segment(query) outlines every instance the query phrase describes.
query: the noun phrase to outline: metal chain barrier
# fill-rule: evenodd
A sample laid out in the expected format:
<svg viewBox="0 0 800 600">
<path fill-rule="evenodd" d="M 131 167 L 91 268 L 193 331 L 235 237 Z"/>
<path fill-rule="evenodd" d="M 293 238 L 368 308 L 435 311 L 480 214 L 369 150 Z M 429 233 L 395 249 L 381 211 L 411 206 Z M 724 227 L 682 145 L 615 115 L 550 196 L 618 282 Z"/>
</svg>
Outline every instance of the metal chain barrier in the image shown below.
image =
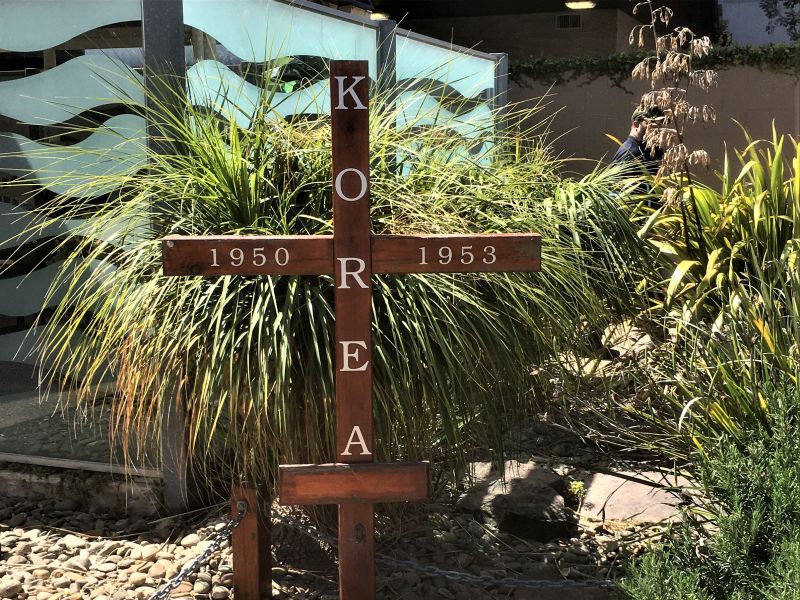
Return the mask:
<svg viewBox="0 0 800 600">
<path fill-rule="evenodd" d="M 219 550 L 224 542 L 230 540 L 233 530 L 238 527 L 246 514 L 248 509 L 248 505 L 246 501 L 239 501 L 236 505 L 237 513 L 236 517 L 230 517 L 224 527 L 217 533 L 212 542 L 203 552 L 188 563 L 171 579 L 165 583 L 151 596 L 149 600 L 167 600 L 171 592 L 178 588 L 184 580 L 192 574 L 198 571 L 202 567 L 207 565 L 211 556 Z"/>
<path fill-rule="evenodd" d="M 376 553 L 376 558 L 379 562 L 411 571 L 416 571 L 432 577 L 441 577 L 462 583 L 467 583 L 482 587 L 488 587 L 492 586 L 518 588 L 539 589 L 600 588 L 610 589 L 616 587 L 613 582 L 601 580 L 530 580 L 511 577 L 499 578 L 488 575 L 478 575 L 465 571 L 448 570 L 431 565 L 426 565 L 414 560 L 402 560 L 380 553 Z M 292 517 L 281 514 L 273 510 L 271 517 L 285 525 L 304 533 L 317 541 L 335 548 L 338 542 L 335 538 L 323 532 L 311 525 L 304 525 Z"/>
<path fill-rule="evenodd" d="M 478 575 L 465 571 L 443 569 L 432 565 L 425 565 L 415 560 L 398 559 L 381 553 L 376 553 L 376 558 L 379 562 L 406 570 L 418 572 L 431 577 L 441 577 L 450 580 L 482 587 L 495 587 L 539 589 L 600 588 L 612 588 L 616 585 L 611 581 L 594 580 L 532 580 L 509 577 L 500 578 L 489 575 Z M 174 577 L 164 584 L 148 600 L 167 600 L 171 592 L 178 588 L 186 578 L 208 564 L 209 558 L 220 549 L 224 541 L 229 540 L 234 529 L 238 527 L 248 510 L 247 502 L 241 501 L 236 504 L 237 516 L 230 518 L 211 543 L 202 553 L 183 567 Z M 321 531 L 313 525 L 303 524 L 293 517 L 278 512 L 273 509 L 271 518 L 320 542 L 336 549 L 338 542 L 335 538 Z"/>
</svg>

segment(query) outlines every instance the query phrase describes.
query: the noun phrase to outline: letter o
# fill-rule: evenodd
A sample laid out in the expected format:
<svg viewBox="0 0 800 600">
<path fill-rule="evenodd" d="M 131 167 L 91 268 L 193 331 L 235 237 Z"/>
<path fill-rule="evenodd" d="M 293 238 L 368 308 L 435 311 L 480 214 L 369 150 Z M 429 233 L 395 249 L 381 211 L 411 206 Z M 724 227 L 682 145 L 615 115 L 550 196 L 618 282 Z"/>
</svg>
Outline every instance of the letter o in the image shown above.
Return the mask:
<svg viewBox="0 0 800 600">
<path fill-rule="evenodd" d="M 335 180 L 335 190 L 338 196 L 344 200 L 350 202 L 358 201 L 366 195 L 368 184 L 366 176 L 360 170 L 353 168 L 348 168 L 339 172 Z M 349 197 L 344 194 L 342 190 L 342 177 L 349 172 L 353 172 L 357 174 L 361 184 L 361 191 L 354 197 Z"/>
</svg>

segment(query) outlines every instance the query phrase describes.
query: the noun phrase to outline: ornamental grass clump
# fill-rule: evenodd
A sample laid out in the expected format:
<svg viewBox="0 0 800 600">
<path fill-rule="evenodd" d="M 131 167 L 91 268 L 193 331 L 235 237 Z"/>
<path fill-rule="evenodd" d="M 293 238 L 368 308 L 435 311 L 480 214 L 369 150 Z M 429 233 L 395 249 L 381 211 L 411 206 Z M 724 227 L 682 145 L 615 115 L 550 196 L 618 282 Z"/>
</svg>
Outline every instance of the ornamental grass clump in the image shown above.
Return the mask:
<svg viewBox="0 0 800 600">
<path fill-rule="evenodd" d="M 149 169 L 99 177 L 47 203 L 40 209 L 46 224 L 67 218 L 86 218 L 86 225 L 63 241 L 66 264 L 59 282 L 64 297 L 45 324 L 44 343 L 51 382 L 61 373 L 82 374 L 76 388 L 78 405 L 96 401 L 90 382 L 111 377 L 116 384 L 111 406 L 115 434 L 127 441 L 158 438 L 163 417 L 174 398 L 187 416 L 186 442 L 195 467 L 218 478 L 241 477 L 271 482 L 277 463 L 330 462 L 335 455 L 333 286 L 331 277 L 162 277 L 160 239 L 166 235 L 330 234 L 332 228 L 330 127 L 327 118 L 280 117 L 269 107 L 276 87 L 264 80 L 254 116 L 240 119 L 252 106 L 236 105 L 236 90 L 229 90 L 218 111 L 197 107 L 183 97 L 154 103 L 154 115 L 170 134 L 160 146 L 182 150 L 148 154 Z M 531 367 L 562 347 L 580 342 L 579 326 L 587 321 L 601 328 L 608 319 L 607 306 L 623 307 L 645 264 L 645 250 L 613 203 L 600 201 L 608 189 L 601 178 L 564 184 L 557 175 L 558 164 L 530 131 L 513 134 L 503 143 L 495 143 L 494 131 L 476 121 L 471 133 L 422 113 L 399 129 L 395 92 L 374 96 L 370 118 L 373 233 L 541 232 L 543 242 L 541 274 L 374 276 L 373 315 L 376 460 L 435 458 L 450 466 L 464 461 L 476 447 L 501 449 L 503 434 L 533 408 Z M 90 198 L 93 185 L 119 189 L 102 204 Z M 519 109 L 508 117 L 518 123 L 534 115 Z M 592 257 L 576 231 L 591 239 Z M 469 113 L 451 106 L 453 114 Z"/>
</svg>

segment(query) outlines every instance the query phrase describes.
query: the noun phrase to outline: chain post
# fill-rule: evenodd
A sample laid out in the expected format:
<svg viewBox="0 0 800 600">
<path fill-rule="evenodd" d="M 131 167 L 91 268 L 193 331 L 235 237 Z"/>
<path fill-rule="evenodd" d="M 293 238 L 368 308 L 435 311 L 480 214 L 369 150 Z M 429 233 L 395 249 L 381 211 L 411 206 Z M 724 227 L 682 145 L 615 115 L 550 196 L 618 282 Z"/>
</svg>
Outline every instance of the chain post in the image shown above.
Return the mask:
<svg viewBox="0 0 800 600">
<path fill-rule="evenodd" d="M 233 561 L 234 595 L 237 600 L 262 600 L 272 597 L 271 561 L 271 533 L 269 514 L 264 511 L 263 506 L 268 505 L 268 494 L 264 486 L 257 486 L 247 483 L 233 485 L 231 500 L 232 515 L 237 513 L 237 503 L 246 502 L 250 509 L 243 519 L 240 526 L 234 530 L 232 539 Z"/>
</svg>

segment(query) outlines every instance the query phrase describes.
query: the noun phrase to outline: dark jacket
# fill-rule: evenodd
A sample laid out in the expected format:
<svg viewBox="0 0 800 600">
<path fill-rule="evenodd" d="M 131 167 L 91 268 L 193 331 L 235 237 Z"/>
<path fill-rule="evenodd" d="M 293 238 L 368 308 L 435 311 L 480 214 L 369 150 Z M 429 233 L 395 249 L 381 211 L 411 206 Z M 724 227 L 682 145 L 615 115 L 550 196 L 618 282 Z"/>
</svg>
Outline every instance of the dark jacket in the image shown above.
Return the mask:
<svg viewBox="0 0 800 600">
<path fill-rule="evenodd" d="M 630 135 L 619 148 L 612 159 L 612 163 L 631 162 L 638 162 L 650 175 L 655 176 L 658 172 L 660 160 L 664 156 L 662 151 L 656 150 L 655 155 L 652 156 L 645 144 Z"/>
</svg>

